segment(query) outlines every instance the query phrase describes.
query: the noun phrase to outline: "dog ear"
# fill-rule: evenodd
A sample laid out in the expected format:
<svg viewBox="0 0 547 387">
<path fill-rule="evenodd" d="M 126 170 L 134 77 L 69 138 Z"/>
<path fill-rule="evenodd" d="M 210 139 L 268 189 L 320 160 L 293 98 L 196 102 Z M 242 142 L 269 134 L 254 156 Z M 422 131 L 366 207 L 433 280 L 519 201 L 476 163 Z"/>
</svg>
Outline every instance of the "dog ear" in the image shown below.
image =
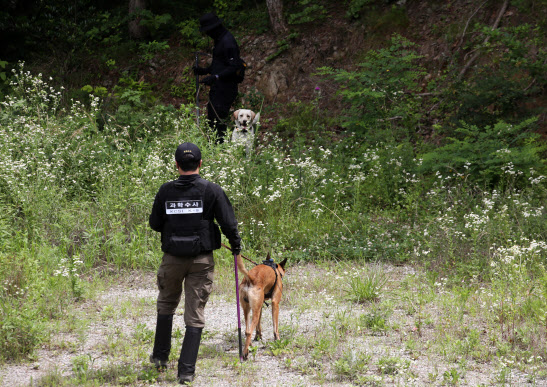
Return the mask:
<svg viewBox="0 0 547 387">
<path fill-rule="evenodd" d="M 236 120 L 237 120 L 239 112 L 239 108 L 238 110 L 234 111 L 233 115 L 233 119 Z"/>
<path fill-rule="evenodd" d="M 277 265 L 281 266 L 284 270 L 285 269 L 286 261 L 287 263 L 287 258 L 286 258 Z"/>
<path fill-rule="evenodd" d="M 270 253 L 268 252 L 266 259 L 266 260 L 270 260 Z"/>
</svg>

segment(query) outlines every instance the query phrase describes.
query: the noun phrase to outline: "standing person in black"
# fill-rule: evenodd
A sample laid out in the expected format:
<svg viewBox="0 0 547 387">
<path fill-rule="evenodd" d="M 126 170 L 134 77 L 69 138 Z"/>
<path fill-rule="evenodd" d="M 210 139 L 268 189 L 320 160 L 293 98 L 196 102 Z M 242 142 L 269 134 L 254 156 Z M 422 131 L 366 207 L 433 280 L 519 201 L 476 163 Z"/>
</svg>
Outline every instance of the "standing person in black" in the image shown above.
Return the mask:
<svg viewBox="0 0 547 387">
<path fill-rule="evenodd" d="M 204 309 L 212 289 L 214 267 L 213 250 L 221 248 L 220 229 L 227 238 L 234 253 L 239 255 L 241 239 L 238 232 L 238 224 L 231 203 L 221 187 L 200 177 L 199 172 L 202 163 L 200 150 L 194 143 L 183 143 L 176 148 L 175 157 L 176 165 L 180 176 L 175 180 L 163 184 L 156 195 L 149 220 L 150 228 L 161 233 L 161 247 L 164 254 L 157 275 L 159 293 L 157 301 L 157 321 L 154 345 L 150 360 L 159 369 L 166 369 L 170 353 L 173 316 L 181 299 L 183 284 L 185 297 L 184 318 L 186 329 L 178 364 L 178 380 L 181 384 L 193 382 L 202 330 L 205 324 Z"/>
<path fill-rule="evenodd" d="M 215 128 L 217 135 L 217 142 L 222 143 L 226 134 L 227 123 L 225 122 L 229 115 L 231 106 L 235 100 L 238 94 L 238 82 L 235 74 L 241 69 L 242 62 L 239 47 L 233 35 L 222 25 L 222 21 L 213 13 L 207 13 L 200 18 L 200 31 L 211 37 L 214 41 L 212 60 L 211 64 L 207 68 L 194 67 L 194 74 L 201 75 L 211 74 L 199 82 L 210 86 L 209 101 L 207 105 L 207 114 L 210 127 Z"/>
</svg>

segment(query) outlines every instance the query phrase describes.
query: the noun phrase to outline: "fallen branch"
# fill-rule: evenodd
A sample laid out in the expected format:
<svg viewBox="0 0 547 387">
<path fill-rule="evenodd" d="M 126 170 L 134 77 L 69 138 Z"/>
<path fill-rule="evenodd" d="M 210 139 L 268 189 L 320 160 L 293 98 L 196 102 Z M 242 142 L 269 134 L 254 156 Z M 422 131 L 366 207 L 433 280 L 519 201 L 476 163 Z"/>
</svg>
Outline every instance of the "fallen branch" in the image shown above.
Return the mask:
<svg viewBox="0 0 547 387">
<path fill-rule="evenodd" d="M 479 50 L 471 57 L 464 67 L 460 72 L 457 79 L 461 79 L 475 61 L 479 56 L 481 52 Z M 505 0 L 491 29 L 492 31 L 496 29 L 500 23 L 501 19 L 507 8 L 509 3 L 509 0 Z M 483 46 L 487 44 L 489 40 L 490 36 L 487 36 L 483 42 Z"/>
<path fill-rule="evenodd" d="M 395 117 L 391 117 L 384 119 L 378 119 L 378 122 L 392 121 L 395 120 L 402 119 L 405 117 L 401 116 L 393 116 Z"/>
<path fill-rule="evenodd" d="M 533 78 L 529 85 L 523 90 L 525 92 L 533 86 L 536 82 L 536 78 Z M 547 58 L 543 63 L 543 65 L 547 64 Z"/>
<path fill-rule="evenodd" d="M 468 26 L 471 20 L 475 15 L 488 1 L 489 0 L 485 0 L 473 13 L 467 21 L 467 22 L 461 36 L 460 41 L 458 44 L 460 47 L 463 42 Z"/>
</svg>

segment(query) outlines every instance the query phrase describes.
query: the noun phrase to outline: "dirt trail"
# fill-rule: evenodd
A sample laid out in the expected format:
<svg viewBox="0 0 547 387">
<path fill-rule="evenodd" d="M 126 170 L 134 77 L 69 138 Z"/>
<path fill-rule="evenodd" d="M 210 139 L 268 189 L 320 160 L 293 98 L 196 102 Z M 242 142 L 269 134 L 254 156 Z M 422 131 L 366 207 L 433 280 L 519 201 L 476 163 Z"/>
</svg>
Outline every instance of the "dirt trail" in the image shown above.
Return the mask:
<svg viewBox="0 0 547 387">
<path fill-rule="evenodd" d="M 242 367 L 238 362 L 236 309 L 228 274 L 221 274 L 206 309 L 206 323 L 194 386 L 225 386 L 244 385 L 291 386 L 334 385 L 339 386 L 363 384 L 365 380 L 371 385 L 443 385 L 449 380 L 450 372 L 458 368 L 458 364 L 447 361 L 445 357 L 427 350 L 428 341 L 435 340 L 435 330 L 424 328 L 421 338 L 413 336 L 414 324 L 400 305 L 395 303 L 389 320 L 391 328 L 379 334 L 365 331 L 356 333 L 360 329 L 351 325 L 352 319 L 366 312 L 369 307 L 344 301 L 341 289 L 346 282 L 343 274 L 337 275 L 325 270 L 309 265 L 291 268 L 284 280 L 285 292 L 280 315 L 281 339 L 289 337 L 274 357 L 271 346 L 273 337 L 270 310 L 265 308 L 263 315 L 264 342 L 258 344 L 256 352 Z M 74 376 L 75 359 L 89 358 L 91 370 L 105 369 L 116 364 L 129 364 L 139 376 L 152 370 L 146 359 L 151 351 L 155 321 L 155 306 L 156 290 L 153 273 L 143 274 L 136 273 L 122 284 L 110 288 L 77 307 L 76 315 L 82 317 L 70 323 L 52 341 L 50 347 L 38 350 L 34 361 L 18 364 L 8 364 L 0 367 L 0 386 L 29 386 L 55 370 L 65 378 Z M 459 385 L 487 385 L 496 382 L 497 364 L 487 363 L 481 364 L 466 359 L 465 372 L 456 378 Z M 349 353 L 366 354 L 371 357 L 359 378 L 343 379 L 336 375 L 334 364 Z M 154 381 L 131 381 L 130 385 L 162 386 L 175 384 L 176 362 L 172 360 L 169 370 Z M 414 275 L 411 268 L 384 266 L 383 270 L 388 273 L 393 287 L 405 276 Z M 329 331 L 339 338 L 330 344 L 325 354 L 317 358 L 314 343 L 321 346 L 321 338 Z M 382 358 L 401 359 L 398 371 L 388 374 L 381 371 Z M 513 372 L 510 379 L 514 385 L 527 385 L 526 375 Z M 173 331 L 184 330 L 182 315 L 176 314 Z M 180 351 L 181 335 L 174 334 L 173 351 Z M 417 349 L 409 350 L 408 339 L 416 343 Z M 430 313 L 435 314 L 435 307 L 431 304 Z M 386 293 L 386 298 L 394 293 Z"/>
</svg>

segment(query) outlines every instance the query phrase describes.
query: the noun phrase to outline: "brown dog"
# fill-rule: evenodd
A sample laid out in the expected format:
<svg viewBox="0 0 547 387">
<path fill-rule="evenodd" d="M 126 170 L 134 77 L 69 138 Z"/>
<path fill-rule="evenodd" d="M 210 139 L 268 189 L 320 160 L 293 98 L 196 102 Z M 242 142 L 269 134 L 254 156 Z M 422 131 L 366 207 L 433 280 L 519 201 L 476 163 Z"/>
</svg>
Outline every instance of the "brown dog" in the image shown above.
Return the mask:
<svg viewBox="0 0 547 387">
<path fill-rule="evenodd" d="M 281 262 L 272 266 L 265 264 L 258 265 L 247 271 L 243 263 L 241 255 L 237 255 L 238 270 L 245 276 L 241 282 L 239 295 L 244 314 L 246 331 L 245 332 L 246 338 L 243 353 L 244 360 L 248 358 L 252 332 L 256 329 L 256 335 L 255 340 L 261 339 L 262 335 L 260 319 L 261 320 L 262 305 L 266 299 L 271 299 L 272 303 L 272 313 L 274 336 L 274 341 L 280 338 L 278 327 L 279 306 L 282 296 L 282 278 L 285 273 L 285 266 L 287 259 L 285 259 Z M 249 313 L 252 309 L 252 320 L 249 319 Z M 270 255 L 268 254 L 266 262 L 270 261 Z"/>
</svg>

